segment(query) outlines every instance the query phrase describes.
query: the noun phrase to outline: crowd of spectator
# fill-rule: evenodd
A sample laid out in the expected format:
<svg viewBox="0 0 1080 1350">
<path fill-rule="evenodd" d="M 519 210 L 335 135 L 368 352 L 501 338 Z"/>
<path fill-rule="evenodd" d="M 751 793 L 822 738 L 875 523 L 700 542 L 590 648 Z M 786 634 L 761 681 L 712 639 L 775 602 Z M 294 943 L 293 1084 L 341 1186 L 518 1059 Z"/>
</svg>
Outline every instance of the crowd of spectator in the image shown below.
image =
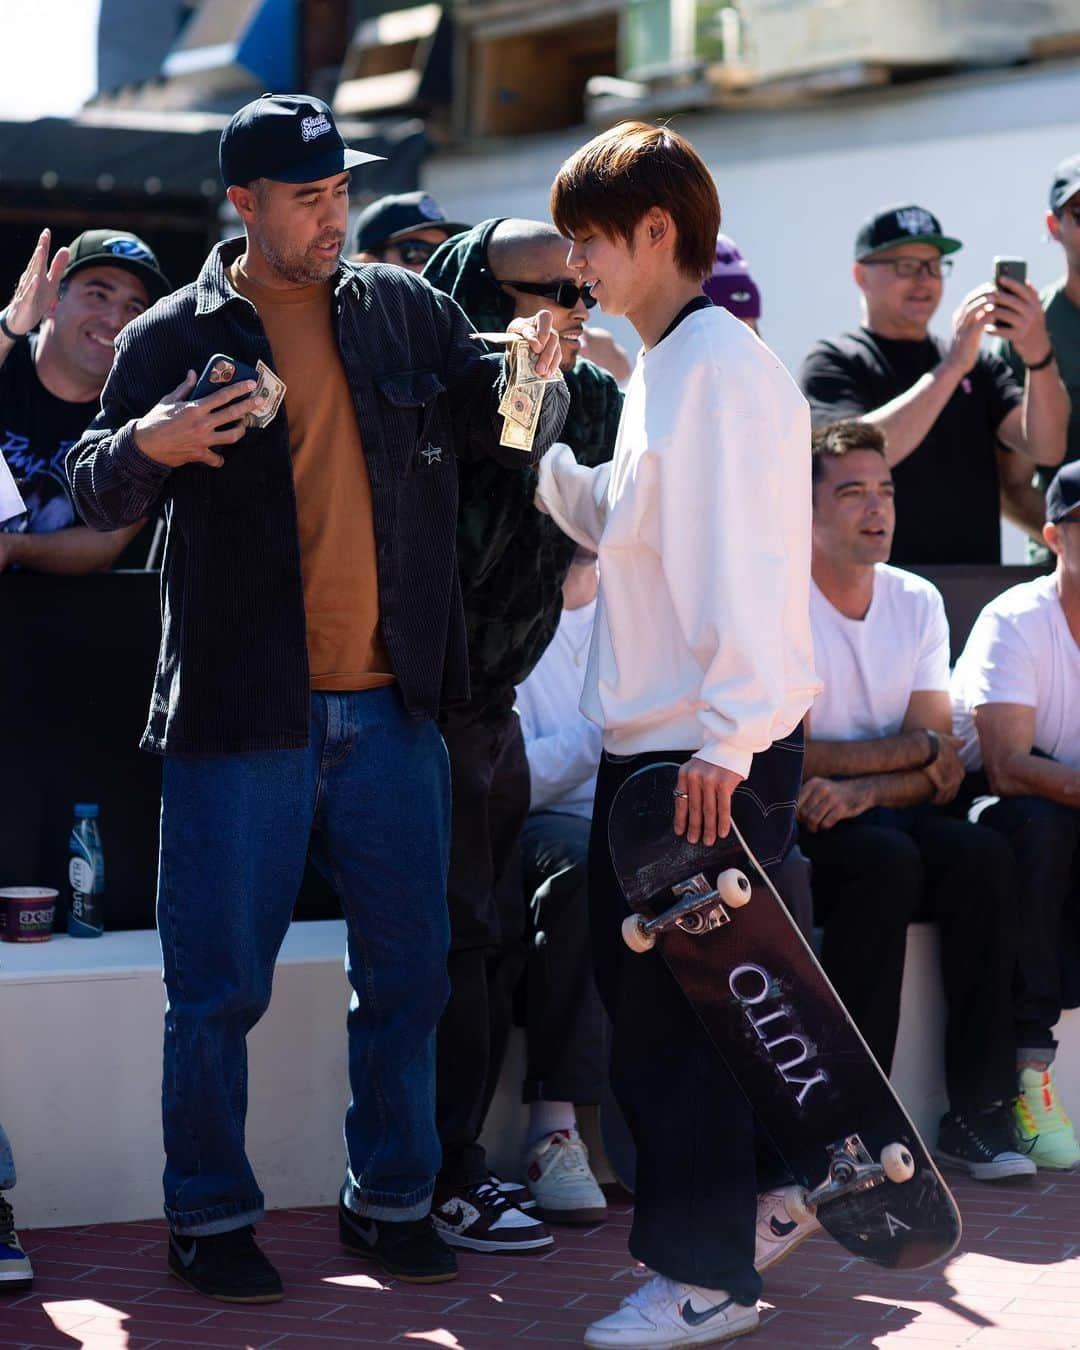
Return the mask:
<svg viewBox="0 0 1080 1350">
<path fill-rule="evenodd" d="M 589 326 L 597 300 L 551 222 L 508 218 L 453 223 L 426 192 L 382 198 L 360 212 L 345 265 L 350 152 L 318 99 L 277 97 L 241 109 L 222 138 L 222 176 L 246 233 L 215 248 L 195 285 L 173 292 L 149 246 L 123 229 L 88 231 L 55 252 L 45 229 L 0 323 L 0 449 L 26 509 L 0 524 L 0 572 L 106 570 L 145 523 L 167 508 L 175 544 L 165 566 L 163 645 L 143 747 L 165 755 L 158 913 L 168 995 L 165 1048 L 166 1205 L 172 1271 L 210 1297 L 274 1300 L 282 1282 L 253 1239 L 264 1201 L 244 1152 L 245 1036 L 268 1005 L 273 967 L 308 854 L 341 898 L 348 929 L 350 1084 L 341 1240 L 405 1281 L 453 1279 L 455 1252 L 550 1248 L 550 1225 L 601 1223 L 607 1211 L 576 1117 L 604 1094 L 612 1029 L 590 955 L 588 851 L 602 733 L 579 709 L 588 660 L 610 660 L 620 614 L 597 609 L 597 536 L 575 526 L 567 486 L 580 466 L 606 485 L 632 363 L 610 335 Z M 806 715 L 798 839 L 785 858 L 793 914 L 822 928 L 822 963 L 884 1070 L 893 1062 L 908 924 L 932 918 L 941 937 L 948 1103 L 936 1153 L 981 1181 L 1076 1166 L 1080 1147 L 1054 1083 L 1055 1024 L 1080 995 L 1080 155 L 1054 171 L 1045 225 L 1066 258 L 1065 276 L 1042 292 L 1004 274 L 962 298 L 945 339 L 930 331 L 959 242 L 918 204 L 879 208 L 856 231 L 853 271 L 862 323 L 808 353 L 799 379 L 813 418 L 810 624 L 819 691 Z M 999 563 L 1001 518 L 1020 524 L 1048 572 L 991 600 L 975 623 L 953 671 L 943 596 L 911 566 Z M 530 343 L 540 370 L 557 369 L 530 457 L 499 447 L 491 416 L 505 389 L 504 359 L 469 336 L 506 330 Z M 518 1179 L 495 1177 L 479 1142 L 515 1018 L 525 1026 L 527 1124 Z M 216 351 L 252 365 L 269 354 L 287 390 L 281 417 L 248 430 L 252 384 L 192 400 L 198 369 Z M 762 295 L 738 246 L 720 233 L 700 304 L 723 307 L 761 340 Z M 764 1270 L 814 1229 L 778 1189 L 759 1197 L 756 1265 Z M 0 1129 L 0 1292 L 26 1288 L 32 1276 L 5 1192 L 15 1184 L 13 1152 Z M 240 522 L 225 548 L 214 521 Z"/>
</svg>

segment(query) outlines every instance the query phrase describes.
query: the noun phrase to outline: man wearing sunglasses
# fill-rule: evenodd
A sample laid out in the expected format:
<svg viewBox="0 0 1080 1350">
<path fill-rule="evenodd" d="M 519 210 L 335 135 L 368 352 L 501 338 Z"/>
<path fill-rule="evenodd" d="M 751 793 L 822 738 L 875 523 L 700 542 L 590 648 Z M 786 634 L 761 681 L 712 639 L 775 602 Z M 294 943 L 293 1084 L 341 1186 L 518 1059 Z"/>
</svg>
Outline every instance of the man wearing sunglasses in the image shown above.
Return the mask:
<svg viewBox="0 0 1080 1350">
<path fill-rule="evenodd" d="M 1049 336 L 1059 374 L 1068 392 L 1071 404 L 1067 435 L 1066 462 L 1080 460 L 1080 153 L 1063 160 L 1055 170 L 1049 193 L 1049 209 L 1045 217 L 1046 230 L 1051 240 L 1061 245 L 1066 263 L 1066 274 L 1039 292 Z M 1045 491 L 1053 475 L 1053 469 L 1040 466 L 1036 470 L 1033 488 L 1032 517 L 1041 520 Z M 1023 379 L 1023 363 L 1012 342 L 1006 339 L 1000 343 L 1000 351 L 1019 379 Z M 1040 534 L 1038 539 L 1029 540 L 1029 559 L 1050 563 L 1053 556 Z"/>
<path fill-rule="evenodd" d="M 532 506 L 538 478 L 534 470 L 488 472 L 479 462 L 459 466 L 458 563 L 465 609 L 471 701 L 440 719 L 451 765 L 452 807 L 448 899 L 451 929 L 450 998 L 438 1030 L 436 1118 L 444 1155 L 431 1214 L 444 1240 L 453 1246 L 482 1251 L 538 1249 L 553 1243 L 544 1222 L 595 1223 L 606 1207 L 576 1128 L 574 1104 L 600 1100 L 603 1028 L 593 1014 L 597 1001 L 571 972 L 589 968 L 583 894 L 575 908 L 538 895 L 527 909 L 523 888 L 521 835 L 530 807 L 530 775 L 514 694 L 554 637 L 576 544 Z M 444 244 L 424 272 L 424 279 L 456 300 L 478 331 L 503 330 L 507 319 L 548 310 L 560 339 L 561 366 L 571 402 L 562 434 L 583 464 L 595 465 L 611 459 L 622 401 L 615 379 L 578 355 L 586 319 L 595 301 L 567 267 L 568 244 L 549 223 L 494 218 Z M 490 1172 L 479 1139 L 505 1051 L 514 991 L 525 965 L 525 937 L 530 953 L 526 974 L 530 1023 L 523 1100 L 530 1108 L 521 1169 L 529 1188 L 499 1182 Z M 548 872 L 569 870 L 566 838 L 550 835 L 543 845 L 531 830 L 529 848 L 546 855 Z"/>
<path fill-rule="evenodd" d="M 896 491 L 897 525 L 891 560 L 898 565 L 1000 562 L 1000 513 L 1025 525 L 1031 513 L 1031 478 L 1036 464 L 1059 464 L 1064 454 L 1068 398 L 1058 374 L 1036 290 L 1005 277 L 998 287 L 986 283 L 968 294 L 954 313 L 951 340 L 941 340 L 929 332 L 959 240 L 944 235 L 936 217 L 920 206 L 906 205 L 882 209 L 863 224 L 856 237 L 854 279 L 862 295 L 863 322 L 859 329 L 813 347 L 804 364 L 800 379 L 817 425 L 848 417 L 870 420 L 884 431 Z M 1026 370 L 1019 381 L 1000 357 L 980 350 L 983 333 L 1008 335 Z"/>
<path fill-rule="evenodd" d="M 380 262 L 405 268 L 419 275 L 437 248 L 447 239 L 468 229 L 467 225 L 448 221 L 438 203 L 427 192 L 415 192 L 384 196 L 369 204 L 357 218 L 352 261 L 363 263 Z"/>
</svg>

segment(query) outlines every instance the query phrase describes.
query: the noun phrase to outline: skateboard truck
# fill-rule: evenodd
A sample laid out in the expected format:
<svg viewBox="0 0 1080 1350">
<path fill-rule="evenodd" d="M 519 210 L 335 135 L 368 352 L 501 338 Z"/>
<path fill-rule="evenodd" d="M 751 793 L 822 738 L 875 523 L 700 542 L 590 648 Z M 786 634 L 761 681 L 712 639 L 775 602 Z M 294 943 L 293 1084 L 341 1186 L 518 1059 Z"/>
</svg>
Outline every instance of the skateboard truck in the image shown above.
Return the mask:
<svg viewBox="0 0 1080 1350">
<path fill-rule="evenodd" d="M 632 951 L 643 952 L 652 949 L 659 934 L 677 927 L 690 934 L 698 935 L 722 926 L 732 921 L 728 910 L 744 906 L 751 897 L 751 885 L 744 872 L 736 868 L 729 868 L 717 876 L 715 886 L 711 886 L 702 873 L 670 888 L 679 901 L 668 909 L 650 920 L 639 914 L 628 915 L 622 925 L 623 940 Z"/>
<path fill-rule="evenodd" d="M 915 1171 L 913 1155 L 903 1144 L 895 1142 L 884 1146 L 878 1161 L 874 1160 L 857 1134 L 827 1146 L 830 1161 L 827 1178 L 815 1188 L 802 1192 L 801 1203 L 791 1206 L 792 1216 L 802 1221 L 814 1215 L 818 1207 L 842 1196 L 853 1194 L 873 1188 L 888 1180 L 899 1184 L 911 1180 Z"/>
</svg>

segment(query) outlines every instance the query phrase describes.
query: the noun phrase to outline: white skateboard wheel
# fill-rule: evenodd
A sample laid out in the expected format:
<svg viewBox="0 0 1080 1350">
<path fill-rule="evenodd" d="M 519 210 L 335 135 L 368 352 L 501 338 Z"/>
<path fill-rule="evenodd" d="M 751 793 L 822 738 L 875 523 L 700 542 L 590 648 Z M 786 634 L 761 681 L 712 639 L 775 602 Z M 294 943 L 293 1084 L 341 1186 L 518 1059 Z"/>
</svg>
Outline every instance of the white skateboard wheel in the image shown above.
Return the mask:
<svg viewBox="0 0 1080 1350">
<path fill-rule="evenodd" d="M 719 874 L 716 880 L 715 887 L 721 902 L 731 908 L 737 908 L 746 904 L 751 896 L 751 885 L 745 874 L 737 868 L 730 868 Z"/>
<path fill-rule="evenodd" d="M 807 1192 L 801 1188 L 793 1188 L 785 1197 L 784 1203 L 790 1217 L 800 1224 L 804 1224 L 816 1218 L 816 1207 L 808 1203 Z"/>
<path fill-rule="evenodd" d="M 886 1176 L 892 1182 L 901 1183 L 909 1181 L 914 1175 L 915 1169 L 914 1160 L 909 1150 L 901 1144 L 895 1142 L 884 1146 L 880 1156 L 881 1165 Z"/>
<path fill-rule="evenodd" d="M 634 914 L 626 916 L 622 924 L 621 931 L 624 942 L 631 951 L 641 953 L 651 950 L 656 940 L 655 935 L 647 932 L 642 928 L 639 916 Z"/>
</svg>

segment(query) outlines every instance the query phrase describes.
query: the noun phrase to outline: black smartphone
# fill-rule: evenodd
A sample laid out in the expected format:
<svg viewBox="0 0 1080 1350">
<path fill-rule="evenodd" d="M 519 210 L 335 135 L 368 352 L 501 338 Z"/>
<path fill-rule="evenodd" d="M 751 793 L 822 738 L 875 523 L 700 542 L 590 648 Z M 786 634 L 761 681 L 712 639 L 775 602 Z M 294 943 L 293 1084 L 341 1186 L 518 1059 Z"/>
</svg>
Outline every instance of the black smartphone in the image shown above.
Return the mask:
<svg viewBox="0 0 1080 1350">
<path fill-rule="evenodd" d="M 1006 277 L 1015 282 L 1022 285 L 1026 282 L 1027 272 L 1026 260 L 1016 257 L 996 256 L 993 260 L 993 279 L 995 286 L 998 286 L 1001 278 Z"/>
</svg>

